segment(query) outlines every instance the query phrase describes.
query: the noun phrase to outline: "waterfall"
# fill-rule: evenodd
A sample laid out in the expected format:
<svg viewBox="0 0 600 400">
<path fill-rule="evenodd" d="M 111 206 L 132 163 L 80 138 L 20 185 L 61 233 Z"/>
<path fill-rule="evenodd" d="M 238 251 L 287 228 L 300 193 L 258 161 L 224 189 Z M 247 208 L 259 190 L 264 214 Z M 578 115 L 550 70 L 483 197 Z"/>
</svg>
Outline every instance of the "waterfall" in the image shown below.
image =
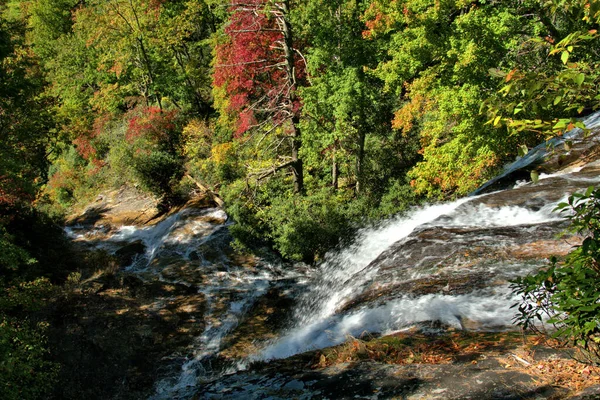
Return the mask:
<svg viewBox="0 0 600 400">
<path fill-rule="evenodd" d="M 364 286 L 378 275 L 376 258 L 397 257 L 401 251 L 403 240 L 419 229 L 462 228 L 477 229 L 494 227 L 529 226 L 560 220 L 560 216 L 552 213 L 555 203 L 551 202 L 535 210 L 524 207 L 508 206 L 497 208 L 471 202 L 479 198 L 473 197 L 459 200 L 451 203 L 426 207 L 415 210 L 405 217 L 392 219 L 375 228 L 360 231 L 354 243 L 347 248 L 328 254 L 312 287 L 303 297 L 295 313 L 296 319 L 294 326 L 279 339 L 269 345 L 259 354 L 254 356 L 252 360 L 267 360 L 275 358 L 285 358 L 298 353 L 330 346 L 343 342 L 350 336 L 359 336 L 364 333 L 389 333 L 407 328 L 418 322 L 435 321 L 461 329 L 465 320 L 476 323 L 479 329 L 504 329 L 511 324 L 512 313 L 509 307 L 518 300 L 511 293 L 506 284 L 496 288 L 476 291 L 461 295 L 429 294 L 417 297 L 404 296 L 376 306 L 363 306 L 346 313 L 337 313 L 342 306 L 361 294 Z M 502 274 L 506 279 L 529 273 L 536 265 L 502 264 Z M 426 276 L 431 272 L 419 270 L 419 265 L 411 265 L 405 277 L 407 281 L 420 275 Z M 385 251 L 395 244 L 400 250 L 395 254 L 386 255 Z M 451 269 L 453 265 L 445 265 L 444 269 Z M 491 242 L 498 239 L 493 237 L 487 237 Z"/>
<path fill-rule="evenodd" d="M 196 288 L 204 300 L 204 330 L 179 360 L 178 371 L 162 376 L 156 384 L 153 399 L 193 399 L 203 386 L 225 379 L 227 375 L 246 369 L 251 362 L 286 358 L 306 351 L 324 348 L 364 334 L 387 334 L 410 329 L 500 331 L 511 329 L 514 312 L 510 307 L 519 300 L 510 292 L 509 281 L 537 270 L 547 264 L 547 257 L 554 254 L 566 254 L 577 241 L 573 239 L 557 240 L 556 235 L 566 227 L 564 219 L 552 210 L 570 193 L 600 183 L 599 162 L 575 165 L 552 174 L 541 174 L 538 184 L 519 182 L 512 188 L 465 198 L 452 202 L 421 207 L 371 227 L 359 230 L 350 245 L 328 252 L 316 268 L 258 259 L 246 264 L 234 259 L 229 243 L 227 215 L 221 209 L 185 209 L 152 226 L 142 227 L 124 226 L 111 233 L 98 228 L 71 227 L 66 230 L 73 239 L 85 241 L 113 253 L 128 244 L 143 243 L 143 250 L 125 270 L 144 279 L 181 283 Z M 249 319 L 249 315 L 274 286 L 292 300 L 290 310 L 271 310 L 286 317 L 271 335 L 253 337 L 253 350 L 236 359 L 223 356 L 224 348 L 231 345 L 232 334 Z M 545 151 L 541 147 L 520 163 L 529 162 Z M 600 120 L 599 113 L 592 121 L 596 125 Z"/>
</svg>

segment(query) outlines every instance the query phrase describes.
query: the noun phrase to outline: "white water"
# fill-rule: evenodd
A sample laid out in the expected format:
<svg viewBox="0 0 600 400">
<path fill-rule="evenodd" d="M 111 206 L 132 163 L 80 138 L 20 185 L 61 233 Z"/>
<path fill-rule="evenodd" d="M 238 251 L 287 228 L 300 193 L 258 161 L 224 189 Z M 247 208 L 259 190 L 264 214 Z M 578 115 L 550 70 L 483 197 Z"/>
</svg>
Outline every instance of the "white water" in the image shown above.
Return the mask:
<svg viewBox="0 0 600 400">
<path fill-rule="evenodd" d="M 480 197 L 415 209 L 408 215 L 387 221 L 377 227 L 360 230 L 351 245 L 326 255 L 316 274 L 308 279 L 300 273 L 263 262 L 252 268 L 236 265 L 225 260 L 209 261 L 200 254 L 200 261 L 190 257 L 193 252 L 202 252 L 200 246 L 208 244 L 226 225 L 214 221 L 228 219 L 222 209 L 186 210 L 171 216 L 155 226 L 145 228 L 123 227 L 97 245 L 112 251 L 127 243 L 139 241 L 145 244 L 146 252 L 128 268 L 131 272 L 153 275 L 159 279 L 172 281 L 173 275 L 165 276 L 164 269 L 178 256 L 201 279 L 192 282 L 185 276 L 176 281 L 197 286 L 206 299 L 206 326 L 183 363 L 179 374 L 158 381 L 153 399 L 192 398 L 198 385 L 226 373 L 242 369 L 247 361 L 283 358 L 305 351 L 334 345 L 364 333 L 389 333 L 410 328 L 416 324 L 434 321 L 459 329 L 500 330 L 509 328 L 514 312 L 509 307 L 517 301 L 504 283 L 458 295 L 440 293 L 408 296 L 401 293 L 379 302 L 364 303 L 344 311 L 339 311 L 360 295 L 367 285 L 380 278 L 376 260 L 392 247 L 398 247 L 413 239 L 411 233 L 436 227 L 479 229 L 500 227 L 531 226 L 557 220 L 561 216 L 551 213 L 557 202 L 550 202 L 535 210 L 515 206 L 489 207 L 479 201 Z M 221 350 L 223 339 L 236 328 L 259 297 L 263 296 L 277 279 L 295 278 L 308 288 L 294 311 L 290 327 L 261 351 L 227 370 L 222 367 L 212 371 L 211 361 Z M 421 260 L 393 276 L 396 281 L 381 284 L 404 282 L 438 273 L 461 274 L 487 273 L 505 280 L 526 274 L 540 265 L 513 261 L 484 265 L 436 265 L 433 269 L 428 261 L 428 254 L 424 254 Z M 582 181 L 581 177 L 573 176 L 578 169 L 542 178 L 559 177 L 573 181 Z M 479 240 L 503 245 L 502 240 L 484 233 Z M 86 240 L 86 235 L 73 228 L 69 235 L 80 240 Z M 400 259 L 404 255 L 401 251 L 387 255 Z M 90 237 L 100 234 L 94 231 Z"/>
<path fill-rule="evenodd" d="M 202 245 L 208 245 L 216 254 L 226 249 L 215 236 L 226 227 L 227 214 L 221 209 L 199 209 L 189 208 L 174 214 L 150 227 L 123 226 L 112 233 L 107 233 L 103 227 L 90 229 L 80 226 L 66 228 L 66 233 L 75 240 L 85 241 L 97 248 L 114 253 L 128 243 L 143 243 L 145 251 L 141 254 L 125 269 L 140 276 L 163 281 L 197 286 L 205 301 L 205 330 L 196 339 L 190 354 L 182 366 L 179 374 L 161 379 L 156 385 L 156 393 L 150 399 L 190 398 L 198 382 L 223 374 L 222 369 L 212 370 L 210 360 L 221 348 L 223 338 L 237 326 L 256 299 L 264 295 L 273 281 L 298 276 L 296 272 L 283 270 L 281 266 L 260 260 L 256 266 L 242 266 L 230 263 L 222 253 L 218 262 L 204 260 Z M 171 265 L 182 261 L 184 273 L 191 271 L 197 273 L 192 275 L 179 274 L 176 270 L 166 277 L 164 271 Z M 191 253 L 196 253 L 200 259 L 192 261 Z"/>
<path fill-rule="evenodd" d="M 371 279 L 377 271 L 361 272 L 385 250 L 398 241 L 406 237 L 416 228 L 451 212 L 470 199 L 462 199 L 452 203 L 435 205 L 417 209 L 407 217 L 396 218 L 386 222 L 376 228 L 364 229 L 359 231 L 352 245 L 340 251 L 330 253 L 326 255 L 325 260 L 321 265 L 318 280 L 302 300 L 302 306 L 298 308 L 296 315 L 298 325 L 302 325 L 326 318 L 335 313 L 342 302 L 357 294 L 357 289 L 365 282 Z"/>
<path fill-rule="evenodd" d="M 436 321 L 458 329 L 463 329 L 463 321 L 475 322 L 478 330 L 491 330 L 504 329 L 511 324 L 513 312 L 509 307 L 519 300 L 509 292 L 505 286 L 494 290 L 455 296 L 430 294 L 414 298 L 407 297 L 391 301 L 379 307 L 362 309 L 345 315 L 338 315 L 306 325 L 301 325 L 256 356 L 253 360 L 267 360 L 287 357 L 310 350 L 319 349 L 342 343 L 350 337 L 359 337 L 366 333 L 376 333 L 389 334 L 409 327 L 420 322 Z"/>
<path fill-rule="evenodd" d="M 336 314 L 340 307 L 360 294 L 366 282 L 370 281 L 378 274 L 378 268 L 365 268 L 393 244 L 409 236 L 415 229 L 437 227 L 458 227 L 481 228 L 530 225 L 559 220 L 560 216 L 552 213 L 556 203 L 549 203 L 535 211 L 523 207 L 509 206 L 493 208 L 480 204 L 475 206 L 467 203 L 475 198 L 467 198 L 451 203 L 418 209 L 406 217 L 392 220 L 375 229 L 366 229 L 360 232 L 354 244 L 340 251 L 329 254 L 322 265 L 318 280 L 304 297 L 296 311 L 296 323 L 284 335 L 250 359 L 255 360 L 265 360 L 288 357 L 305 351 L 322 348 L 341 343 L 351 336 L 359 336 L 364 333 L 375 332 L 384 334 L 404 329 L 421 322 L 436 321 L 458 328 L 463 328 L 462 321 L 469 321 L 471 325 L 480 330 L 504 329 L 510 325 L 514 313 L 509 307 L 518 301 L 504 285 L 463 295 L 432 294 L 413 298 L 404 296 L 379 306 L 356 309 L 346 314 Z M 497 273 L 506 279 L 526 274 L 538 266 L 518 263 L 498 265 L 496 272 L 488 266 L 481 266 L 489 273 Z M 420 271 L 418 265 L 413 265 L 406 278 L 414 279 L 420 275 L 429 276 L 430 271 Z M 446 265 L 445 270 L 451 270 L 454 266 Z M 490 236 L 489 241 L 497 240 Z M 478 271 L 468 270 L 471 274 Z"/>
</svg>

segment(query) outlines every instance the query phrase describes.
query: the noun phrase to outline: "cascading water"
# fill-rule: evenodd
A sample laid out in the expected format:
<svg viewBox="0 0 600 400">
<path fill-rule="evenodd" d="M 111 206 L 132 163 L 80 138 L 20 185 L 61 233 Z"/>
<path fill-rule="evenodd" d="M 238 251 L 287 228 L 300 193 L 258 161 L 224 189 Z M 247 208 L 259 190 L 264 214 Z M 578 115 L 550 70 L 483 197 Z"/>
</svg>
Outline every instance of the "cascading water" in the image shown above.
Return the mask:
<svg viewBox="0 0 600 400">
<path fill-rule="evenodd" d="M 179 373 L 160 380 L 156 385 L 156 392 L 152 399 L 190 398 L 198 382 L 220 376 L 233 368 L 222 365 L 213 368 L 212 361 L 221 348 L 221 341 L 239 322 L 257 298 L 265 294 L 270 285 L 278 279 L 287 279 L 297 276 L 296 272 L 283 270 L 279 264 L 258 259 L 253 266 L 234 264 L 227 256 L 230 237 L 226 229 L 227 214 L 222 210 L 215 208 L 202 209 L 188 208 L 171 215 L 154 225 L 146 227 L 122 226 L 112 233 L 102 226 L 91 229 L 80 224 L 66 228 L 66 234 L 73 239 L 87 243 L 91 247 L 115 253 L 129 245 L 139 243 L 142 250 L 123 269 L 145 279 L 196 286 L 205 299 L 205 330 L 196 340 L 193 349 L 184 362 Z"/>
<path fill-rule="evenodd" d="M 144 228 L 124 227 L 112 234 L 96 230 L 86 236 L 82 229 L 70 228 L 71 237 L 95 242 L 97 246 L 114 252 L 128 243 L 142 242 L 144 249 L 127 268 L 129 272 L 151 279 L 182 283 L 196 287 L 205 299 L 204 331 L 189 350 L 177 373 L 165 376 L 157 382 L 153 399 L 190 399 L 215 382 L 232 382 L 224 375 L 245 369 L 249 362 L 284 358 L 309 350 L 322 348 L 343 342 L 349 336 L 359 336 L 366 332 L 385 334 L 417 326 L 422 329 L 510 330 L 513 312 L 509 307 L 517 301 L 508 288 L 508 281 L 542 267 L 550 254 L 566 254 L 577 239 L 557 240 L 555 235 L 566 227 L 561 217 L 552 212 L 556 204 L 572 192 L 600 182 L 598 162 L 564 169 L 552 175 L 542 174 L 538 184 L 520 183 L 510 189 L 417 209 L 372 228 L 360 230 L 351 246 L 328 253 L 316 270 L 308 271 L 304 265 L 288 267 L 259 260 L 250 266 L 232 261 L 226 254 L 227 241 L 226 214 L 220 209 L 186 209 L 153 226 Z M 249 310 L 276 285 L 281 285 L 296 304 L 290 312 L 274 309 L 288 319 L 272 335 L 255 337 L 259 350 L 235 360 L 221 356 L 228 339 L 248 318 Z"/>
<path fill-rule="evenodd" d="M 464 321 L 477 324 L 479 329 L 504 329 L 510 325 L 512 314 L 509 308 L 518 300 L 511 295 L 506 284 L 496 288 L 481 290 L 461 295 L 429 294 L 418 296 L 401 296 L 374 306 L 365 304 L 359 305 L 346 312 L 339 313 L 341 307 L 360 295 L 371 282 L 380 285 L 392 283 L 383 281 L 376 259 L 396 258 L 396 262 L 401 263 L 402 250 L 386 255 L 385 251 L 393 245 L 399 249 L 410 240 L 414 240 L 413 232 L 424 229 L 467 228 L 474 230 L 493 227 L 532 226 L 558 220 L 558 216 L 551 213 L 555 203 L 550 203 L 534 211 L 524 207 L 509 206 L 498 208 L 469 204 L 477 198 L 468 198 L 447 204 L 430 206 L 415 211 L 406 217 L 392 220 L 377 228 L 361 231 L 353 245 L 336 253 L 329 254 L 321 267 L 320 273 L 312 288 L 301 300 L 296 312 L 296 325 L 252 359 L 259 360 L 288 357 L 304 351 L 326 347 L 341 343 L 351 336 L 359 336 L 366 332 L 388 333 L 409 327 L 417 322 L 436 321 L 457 328 L 464 328 Z M 418 278 L 435 276 L 437 270 L 426 266 L 428 258 L 426 253 L 420 257 L 421 265 L 412 263 L 409 267 L 404 269 L 404 276 L 393 275 L 395 285 Z M 535 264 L 505 263 L 500 266 L 503 280 L 513 278 L 531 271 Z M 460 265 L 449 264 L 437 269 L 447 272 Z M 478 271 L 473 267 L 462 273 L 475 275 Z M 452 245 L 440 239 L 437 244 L 448 245 L 448 251 L 452 251 Z M 481 265 L 488 273 L 492 272 L 489 265 Z M 500 237 L 488 237 L 487 240 L 498 241 Z M 427 249 L 424 243 L 420 251 Z M 496 243 L 500 247 L 506 243 Z"/>
</svg>

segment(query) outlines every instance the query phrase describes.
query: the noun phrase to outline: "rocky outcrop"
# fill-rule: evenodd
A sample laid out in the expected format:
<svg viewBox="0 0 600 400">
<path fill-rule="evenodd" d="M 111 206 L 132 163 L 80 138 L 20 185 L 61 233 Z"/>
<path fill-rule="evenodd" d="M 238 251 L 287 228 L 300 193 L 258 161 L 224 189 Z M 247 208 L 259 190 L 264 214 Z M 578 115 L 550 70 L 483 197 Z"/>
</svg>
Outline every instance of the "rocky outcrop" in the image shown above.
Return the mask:
<svg viewBox="0 0 600 400">
<path fill-rule="evenodd" d="M 418 343 L 435 348 L 439 340 L 434 337 L 414 337 L 404 334 L 394 340 L 388 339 L 380 346 L 381 352 L 368 348 L 369 343 L 352 338 L 347 344 L 323 351 L 310 352 L 287 359 L 255 364 L 249 369 L 200 386 L 194 398 L 227 400 L 256 398 L 283 399 L 354 399 L 461 400 L 484 399 L 488 400 L 525 399 L 591 399 L 598 392 L 597 379 L 590 379 L 586 373 L 597 373 L 599 369 L 593 368 L 582 374 L 570 351 L 553 349 L 539 344 L 532 344 L 536 339 L 500 334 L 467 336 L 463 335 L 451 335 L 445 339 L 450 347 L 436 355 L 434 350 L 420 350 Z M 405 347 L 406 358 L 396 359 L 390 355 L 400 347 Z M 330 355 L 343 360 L 332 364 L 325 361 Z"/>
<path fill-rule="evenodd" d="M 147 398 L 152 392 L 155 381 L 170 368 L 180 368 L 180 359 L 190 355 L 190 346 L 204 330 L 205 297 L 195 287 L 159 282 L 145 282 L 132 275 L 121 272 L 96 271 L 95 276 L 72 282 L 64 295 L 54 302 L 51 315 L 52 323 L 49 337 L 55 360 L 61 363 L 60 378 L 62 383 L 56 397 L 61 399 L 104 398 L 133 399 Z"/>
</svg>

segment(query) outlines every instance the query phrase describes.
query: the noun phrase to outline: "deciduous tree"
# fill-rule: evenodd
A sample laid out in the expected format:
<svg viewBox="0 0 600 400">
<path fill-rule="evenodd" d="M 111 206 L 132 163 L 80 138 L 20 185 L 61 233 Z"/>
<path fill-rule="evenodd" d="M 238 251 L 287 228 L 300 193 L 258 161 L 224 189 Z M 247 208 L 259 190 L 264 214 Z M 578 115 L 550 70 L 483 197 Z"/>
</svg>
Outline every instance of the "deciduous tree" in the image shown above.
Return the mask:
<svg viewBox="0 0 600 400">
<path fill-rule="evenodd" d="M 301 101 L 298 95 L 298 87 L 302 79 L 304 68 L 303 61 L 294 42 L 294 36 L 290 19 L 290 0 L 249 0 L 244 2 L 233 0 L 230 4 L 230 19 L 225 29 L 223 42 L 217 45 L 216 49 L 214 83 L 217 95 L 217 104 L 223 116 L 228 116 L 233 122 L 235 132 L 238 137 L 253 131 L 262 130 L 262 134 L 267 135 L 277 130 L 284 132 L 281 142 L 290 153 L 281 156 L 281 163 L 254 174 L 260 180 L 280 170 L 289 168 L 292 172 L 295 192 L 302 193 L 304 184 L 303 163 L 299 156 L 301 141 L 299 121 L 300 117 Z"/>
</svg>

